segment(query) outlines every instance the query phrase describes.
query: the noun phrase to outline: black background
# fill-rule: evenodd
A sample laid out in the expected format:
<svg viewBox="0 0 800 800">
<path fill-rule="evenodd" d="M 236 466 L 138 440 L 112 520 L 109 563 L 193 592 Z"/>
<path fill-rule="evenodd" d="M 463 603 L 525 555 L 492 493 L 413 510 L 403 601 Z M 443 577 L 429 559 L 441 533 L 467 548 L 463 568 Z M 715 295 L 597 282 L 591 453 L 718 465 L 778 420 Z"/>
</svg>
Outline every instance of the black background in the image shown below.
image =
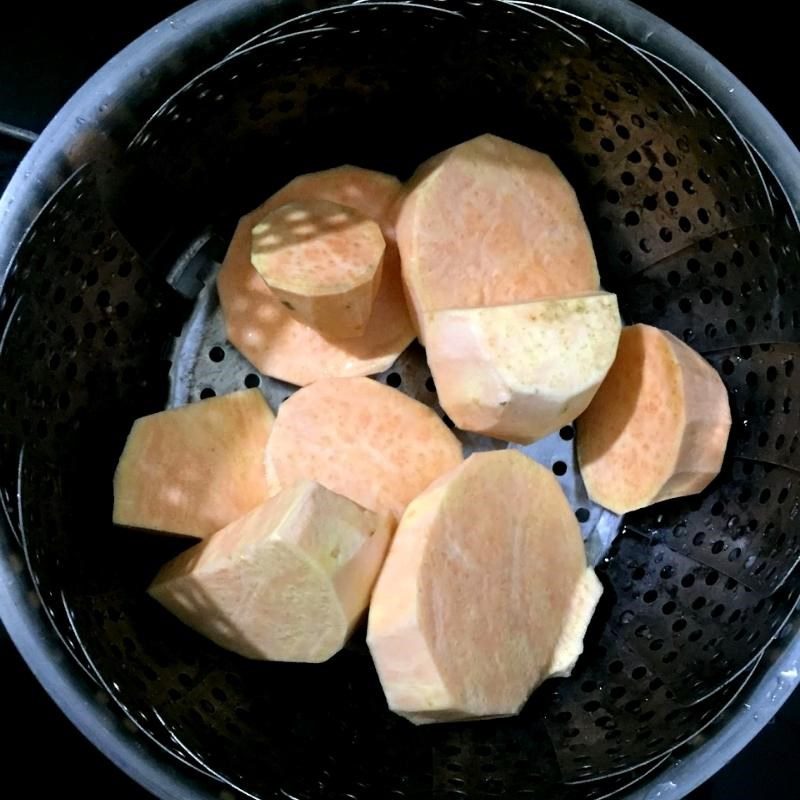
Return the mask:
<svg viewBox="0 0 800 800">
<path fill-rule="evenodd" d="M 97 5 L 84 0 L 61 4 L 29 1 L 0 6 L 0 121 L 40 131 L 65 100 L 101 65 L 136 36 L 185 4 L 179 0 L 140 0 L 130 3 Z M 71 726 L 42 691 L 0 629 L 0 677 L 5 687 L 3 707 L 5 788 L 37 799 L 53 792 L 53 782 L 58 780 L 58 793 L 94 799 L 145 800 L 149 796 L 96 752 Z M 639 4 L 661 16 L 708 49 L 726 65 L 763 101 L 797 143 L 800 131 L 795 85 L 797 34 L 787 15 L 789 4 L 782 0 L 762 0 L 755 4 L 736 4 L 714 0 L 643 0 Z M 691 796 L 691 800 L 785 800 L 797 797 L 798 757 L 800 750 L 800 693 L 796 694 L 756 740 L 714 779 Z M 0 190 L 22 151 L 0 137 Z"/>
</svg>

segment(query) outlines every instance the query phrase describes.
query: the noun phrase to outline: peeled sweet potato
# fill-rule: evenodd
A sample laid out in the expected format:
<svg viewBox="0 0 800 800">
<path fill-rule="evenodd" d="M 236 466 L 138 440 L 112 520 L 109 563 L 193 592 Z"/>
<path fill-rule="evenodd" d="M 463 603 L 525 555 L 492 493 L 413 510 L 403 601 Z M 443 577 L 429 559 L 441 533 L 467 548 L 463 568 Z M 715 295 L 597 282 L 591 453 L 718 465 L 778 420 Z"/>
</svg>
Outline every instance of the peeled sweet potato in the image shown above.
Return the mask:
<svg viewBox="0 0 800 800">
<path fill-rule="evenodd" d="M 234 233 L 217 280 L 217 287 L 228 339 L 261 373 L 302 387 L 320 378 L 360 376 L 378 373 L 388 368 L 415 337 L 404 297 L 394 227 L 394 209 L 402 190 L 401 183 L 391 176 L 350 165 L 298 177 L 241 220 Z M 284 204 L 319 198 L 351 207 L 380 224 L 386 243 L 381 279 L 370 319 L 362 336 L 348 339 L 327 339 L 319 332 L 295 319 L 268 288 L 251 263 L 252 227 L 259 219 Z"/>
<path fill-rule="evenodd" d="M 250 658 L 302 662 L 325 662 L 343 647 L 366 607 L 388 545 L 394 524 L 389 515 L 377 515 L 313 482 L 302 480 L 204 541 L 186 551 L 161 569 L 148 592 L 182 621 L 221 646 Z"/>
<path fill-rule="evenodd" d="M 428 314 L 442 309 L 482 307 L 532 301 L 544 297 L 570 295 L 599 289 L 599 277 L 592 243 L 573 189 L 548 156 L 492 135 L 483 135 L 443 152 L 419 167 L 400 206 L 397 229 L 405 287 L 421 342 L 428 342 L 425 327 Z"/>
<path fill-rule="evenodd" d="M 550 675 L 567 675 L 582 651 L 582 640 L 602 589 L 588 564 L 576 519 L 552 473 L 514 449 L 475 454 L 431 486 L 410 504 L 402 517 L 374 591 L 369 616 L 367 639 L 390 709 L 417 724 L 518 714 L 533 689 Z"/>
<path fill-rule="evenodd" d="M 576 418 L 587 407 L 614 360 L 621 327 L 616 296 L 600 292 L 571 297 L 484 308 L 443 310 L 427 315 L 427 356 L 442 407 L 460 428 L 508 440 L 527 444 L 556 431 Z"/>
<path fill-rule="evenodd" d="M 352 208 L 324 200 L 306 200 L 286 204 L 267 214 L 257 222 L 252 231 L 251 261 L 271 291 L 295 318 L 330 338 L 352 338 L 364 334 L 381 278 L 385 244 L 379 224 Z"/>
<path fill-rule="evenodd" d="M 263 465 L 264 454 L 274 417 L 259 389 L 249 389 L 160 412 L 135 420 L 114 476 L 114 499 L 113 520 L 116 524 L 201 538 L 208 536 L 264 502 L 268 495 Z"/>
<path fill-rule="evenodd" d="M 720 471 L 731 425 L 731 413 L 726 389 L 717 372 L 700 355 L 668 332 L 642 324 L 625 328 L 622 332 L 615 362 L 592 402 L 578 421 L 577 449 L 581 472 L 589 495 L 595 502 L 620 514 L 671 498 L 696 493 L 705 488 Z"/>
<path fill-rule="evenodd" d="M 269 492 L 276 492 L 302 479 L 312 479 L 374 511 L 388 511 L 399 518 L 408 503 L 438 477 L 460 463 L 463 458 L 460 442 L 431 409 L 394 389 L 367 378 L 322 379 L 298 391 L 281 405 L 267 448 L 266 465 Z"/>
</svg>

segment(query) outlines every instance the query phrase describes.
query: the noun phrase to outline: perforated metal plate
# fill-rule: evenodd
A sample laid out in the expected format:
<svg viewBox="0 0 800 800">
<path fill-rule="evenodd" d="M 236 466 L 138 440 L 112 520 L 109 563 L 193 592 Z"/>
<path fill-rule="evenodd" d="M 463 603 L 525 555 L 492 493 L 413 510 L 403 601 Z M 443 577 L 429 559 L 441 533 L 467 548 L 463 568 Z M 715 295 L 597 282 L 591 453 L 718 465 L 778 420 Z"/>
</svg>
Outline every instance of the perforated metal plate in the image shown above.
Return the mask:
<svg viewBox="0 0 800 800">
<path fill-rule="evenodd" d="M 769 595 L 783 584 L 800 558 L 800 536 L 796 522 L 800 514 L 800 475 L 795 471 L 763 463 L 731 458 L 718 479 L 702 494 L 660 505 L 655 513 L 649 510 L 628 516 L 628 527 L 645 532 L 658 541 L 740 583 L 759 597 Z"/>
<path fill-rule="evenodd" d="M 800 384 L 795 373 L 795 365 L 800 359 L 800 345 L 771 345 L 763 344 L 756 347 L 746 345 L 734 352 L 714 354 L 710 359 L 719 369 L 730 391 L 734 421 L 730 449 L 735 455 L 800 471 Z M 767 492 L 765 502 L 771 496 Z"/>
<path fill-rule="evenodd" d="M 171 96 L 174 85 L 147 110 L 131 106 L 133 131 L 112 144 L 119 160 L 85 167 L 64 185 L 24 239 L 0 301 L 0 501 L 23 546 L 42 603 L 66 645 L 144 733 L 180 760 L 257 796 L 365 800 L 369 798 L 534 796 L 597 799 L 621 790 L 716 719 L 735 698 L 769 640 L 779 632 L 797 597 L 797 432 L 798 228 L 777 184 L 723 115 L 679 74 L 582 20 L 528 4 L 446 0 L 433 8 L 389 2 L 326 10 L 291 2 L 265 8 L 263 19 L 242 26 L 242 44 L 226 60 L 198 59 L 208 68 Z M 558 475 L 579 518 L 606 590 L 575 676 L 543 686 L 516 720 L 416 729 L 389 714 L 361 634 L 327 665 L 252 664 L 212 646 L 164 613 L 142 592 L 155 569 L 181 545 L 111 528 L 111 473 L 133 418 L 162 407 L 257 384 L 276 408 L 292 387 L 264 379 L 225 342 L 212 275 L 236 218 L 296 174 L 350 161 L 405 176 L 427 155 L 486 130 L 548 151 L 573 181 L 591 225 L 604 283 L 617 291 L 627 320 L 658 323 L 708 354 L 732 392 L 735 432 L 723 474 L 702 496 L 670 502 L 629 517 L 627 530 L 603 559 L 619 521 L 588 503 L 575 473 L 571 427 L 529 451 Z M 378 378 L 440 410 L 418 347 Z M 468 436 L 468 450 L 498 444 Z"/>
<path fill-rule="evenodd" d="M 670 684 L 678 700 L 687 704 L 696 703 L 715 692 L 747 668 L 784 624 L 796 605 L 800 586 L 786 586 L 768 597 L 760 597 L 741 584 L 655 541 L 643 541 L 630 535 L 620 541 L 617 556 L 623 566 L 612 584 L 616 600 L 615 610 L 608 624 L 612 634 L 623 639 L 658 677 Z"/>
<path fill-rule="evenodd" d="M 743 682 L 731 683 L 706 701 L 687 706 L 677 702 L 674 692 L 621 642 L 605 634 L 594 647 L 591 660 L 587 659 L 578 668 L 570 680 L 554 697 L 554 713 L 547 718 L 547 726 L 563 776 L 571 783 L 595 782 L 599 777 L 624 775 L 634 762 L 641 767 L 686 743 L 722 714 L 741 689 Z"/>
<path fill-rule="evenodd" d="M 795 309 L 800 305 L 800 257 L 792 240 L 793 224 L 787 219 L 780 224 L 735 230 L 702 240 L 677 254 L 661 261 L 635 276 L 623 296 L 622 312 L 627 318 L 664 327 L 665 312 L 669 309 L 669 330 L 702 352 L 735 347 L 743 343 L 796 342 L 800 336 L 800 316 Z"/>
</svg>

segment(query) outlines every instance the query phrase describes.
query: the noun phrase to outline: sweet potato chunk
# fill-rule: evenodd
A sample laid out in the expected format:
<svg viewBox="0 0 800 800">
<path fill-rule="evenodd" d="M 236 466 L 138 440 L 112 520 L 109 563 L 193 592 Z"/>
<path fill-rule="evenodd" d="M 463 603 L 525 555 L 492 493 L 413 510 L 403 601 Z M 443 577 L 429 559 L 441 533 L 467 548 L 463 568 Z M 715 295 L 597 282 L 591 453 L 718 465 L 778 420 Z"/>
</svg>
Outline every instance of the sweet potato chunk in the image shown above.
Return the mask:
<svg viewBox="0 0 800 800">
<path fill-rule="evenodd" d="M 380 372 L 388 368 L 415 337 L 405 302 L 394 230 L 394 209 L 402 190 L 401 184 L 392 176 L 355 167 L 346 166 L 298 177 L 241 220 L 235 232 L 218 277 L 217 286 L 228 339 L 263 374 L 301 386 L 326 377 L 363 376 Z M 370 319 L 362 336 L 349 339 L 327 339 L 319 332 L 295 319 L 265 284 L 251 263 L 251 231 L 256 221 L 283 204 L 319 198 L 351 207 L 380 224 L 386 243 L 381 279 Z"/>
<path fill-rule="evenodd" d="M 250 389 L 146 416 L 135 421 L 128 438 L 114 477 L 114 499 L 113 520 L 116 524 L 175 534 L 204 538 L 261 504 L 268 496 L 263 464 L 265 450 L 274 417 L 259 389 Z"/>
<path fill-rule="evenodd" d="M 442 309 L 482 307 L 532 301 L 541 297 L 571 295 L 600 288 L 594 251 L 575 193 L 560 171 L 546 155 L 492 135 L 483 135 L 441 153 L 419 168 L 400 207 L 397 229 L 405 286 L 421 342 L 426 343 L 426 314 Z"/>
<path fill-rule="evenodd" d="M 373 594 L 368 623 L 368 642 L 390 709 L 417 724 L 518 714 L 533 689 L 550 674 L 568 674 L 582 650 L 582 640 L 602 588 L 588 567 L 578 524 L 553 474 L 514 449 L 474 454 L 414 500 L 403 515 Z"/>
<path fill-rule="evenodd" d="M 460 428 L 520 443 L 529 443 L 556 431 L 576 418 L 587 407 L 614 360 L 621 327 L 616 297 L 607 293 L 591 293 L 575 297 L 541 300 L 530 303 L 469 309 L 442 310 L 429 315 L 427 326 L 427 355 L 442 407 Z"/>
<path fill-rule="evenodd" d="M 304 662 L 324 662 L 342 648 L 367 605 L 373 584 L 384 558 L 394 524 L 390 516 L 375 514 L 311 481 L 303 481 L 286 490 L 167 564 L 159 573 L 148 592 L 186 624 L 222 646 L 249 658 Z"/>
<path fill-rule="evenodd" d="M 577 445 L 581 473 L 590 497 L 599 504 L 621 514 L 670 498 L 697 493 L 706 487 L 720 471 L 731 425 L 730 408 L 726 389 L 717 372 L 696 352 L 669 333 L 647 325 L 636 325 L 623 329 L 615 362 L 591 404 L 578 421 Z"/>
<path fill-rule="evenodd" d="M 305 200 L 284 205 L 267 214 L 257 222 L 252 231 L 251 261 L 272 292 L 295 318 L 330 338 L 352 338 L 364 334 L 381 278 L 385 244 L 379 225 L 353 208 L 324 200 Z"/>
<path fill-rule="evenodd" d="M 431 409 L 396 390 L 368 378 L 323 379 L 298 391 L 280 406 L 267 450 L 266 463 L 268 484 L 271 493 L 289 486 L 301 479 L 312 479 L 374 511 L 388 511 L 399 518 L 408 503 L 438 477 L 460 463 L 463 457 L 460 443 Z"/>
</svg>

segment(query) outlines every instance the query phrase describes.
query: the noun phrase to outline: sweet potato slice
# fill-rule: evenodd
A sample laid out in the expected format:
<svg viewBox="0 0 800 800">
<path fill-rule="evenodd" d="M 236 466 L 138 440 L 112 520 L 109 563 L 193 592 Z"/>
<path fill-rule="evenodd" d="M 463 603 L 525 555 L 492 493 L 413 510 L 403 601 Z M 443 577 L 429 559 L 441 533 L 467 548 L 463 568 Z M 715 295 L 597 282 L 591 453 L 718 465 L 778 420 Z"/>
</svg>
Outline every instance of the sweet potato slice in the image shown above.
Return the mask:
<svg viewBox="0 0 800 800">
<path fill-rule="evenodd" d="M 406 290 L 421 342 L 426 342 L 426 314 L 442 309 L 480 307 L 525 302 L 548 296 L 572 295 L 599 289 L 599 277 L 591 240 L 573 189 L 548 156 L 492 135 L 483 135 L 441 153 L 419 168 L 400 207 L 397 230 Z"/>
<path fill-rule="evenodd" d="M 377 515 L 311 481 L 302 480 L 167 564 L 155 579 L 148 592 L 186 624 L 223 647 L 250 658 L 302 662 L 324 662 L 342 648 L 367 605 L 373 584 L 384 558 L 394 523 L 389 515 Z"/>
<path fill-rule="evenodd" d="M 217 286 L 228 339 L 258 370 L 269 376 L 302 386 L 321 378 L 359 376 L 378 373 L 388 368 L 415 337 L 405 301 L 394 229 L 394 208 L 403 188 L 396 178 L 381 173 L 345 166 L 296 178 L 254 211 L 243 217 L 236 229 L 217 280 Z M 253 267 L 250 259 L 252 227 L 258 219 L 282 205 L 310 199 L 322 199 L 348 206 L 380 223 L 386 242 L 381 282 L 374 301 L 372 314 L 362 337 L 349 339 L 327 339 L 317 331 L 296 320 L 268 288 Z"/>
<path fill-rule="evenodd" d="M 556 431 L 576 418 L 587 407 L 614 360 L 621 327 L 616 297 L 607 293 L 590 293 L 576 297 L 541 300 L 530 303 L 469 309 L 442 310 L 429 315 L 427 326 L 427 356 L 442 406 L 459 428 L 521 443 L 529 443 Z"/>
<path fill-rule="evenodd" d="M 589 495 L 595 502 L 620 514 L 675 497 L 697 493 L 706 487 L 720 471 L 731 425 L 730 408 L 726 389 L 719 375 L 700 355 L 670 333 L 642 324 L 623 329 L 615 362 L 591 404 L 578 421 L 577 451 L 582 475 Z"/>
<path fill-rule="evenodd" d="M 460 463 L 463 457 L 460 443 L 431 409 L 395 390 L 368 378 L 323 379 L 298 391 L 281 405 L 268 445 L 266 459 L 267 479 L 271 493 L 289 486 L 301 479 L 312 479 L 374 511 L 388 511 L 399 518 L 408 503 L 438 477 Z"/>
<path fill-rule="evenodd" d="M 274 417 L 259 389 L 249 389 L 149 415 L 134 422 L 115 473 L 113 521 L 117 524 L 161 532 L 204 538 L 263 503 L 268 496 L 263 464 L 265 450 Z"/>
<path fill-rule="evenodd" d="M 363 334 L 372 311 L 372 304 L 380 284 L 385 246 L 383 235 L 378 224 L 354 209 L 324 200 L 306 200 L 287 204 L 272 211 L 258 221 L 252 231 L 251 261 L 272 292 L 295 318 L 330 338 L 352 338 Z"/>
<path fill-rule="evenodd" d="M 552 473 L 514 449 L 474 454 L 415 499 L 402 517 L 374 591 L 369 616 L 367 639 L 390 709 L 417 724 L 518 714 L 533 689 L 551 674 L 567 674 L 582 650 L 582 640 L 601 591 L 593 571 L 588 568 L 578 525 L 562 491 Z"/>
</svg>

